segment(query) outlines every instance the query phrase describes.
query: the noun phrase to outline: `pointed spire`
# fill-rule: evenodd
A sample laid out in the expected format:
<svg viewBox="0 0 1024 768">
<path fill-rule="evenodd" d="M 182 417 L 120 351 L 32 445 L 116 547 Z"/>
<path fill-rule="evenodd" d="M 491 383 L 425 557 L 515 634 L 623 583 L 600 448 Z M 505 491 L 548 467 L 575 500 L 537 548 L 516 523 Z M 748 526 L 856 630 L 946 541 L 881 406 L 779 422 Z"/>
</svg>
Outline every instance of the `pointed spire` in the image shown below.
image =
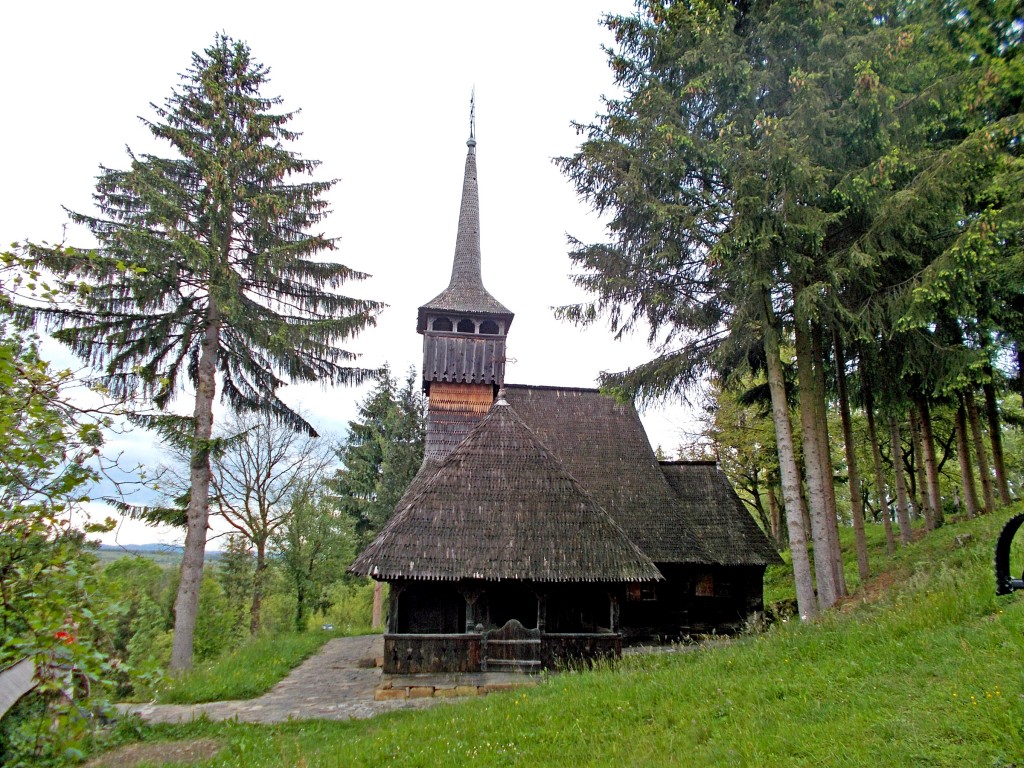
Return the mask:
<svg viewBox="0 0 1024 768">
<path fill-rule="evenodd" d="M 467 142 L 468 149 L 466 161 L 455 253 L 450 288 L 459 284 L 463 287 L 478 286 L 482 291 L 479 202 L 479 192 L 477 179 L 475 125 L 475 92 L 471 99 L 470 114 L 470 137 Z"/>
<path fill-rule="evenodd" d="M 477 178 L 475 125 L 475 90 L 470 103 L 470 135 L 467 141 L 468 150 L 465 165 L 461 204 L 451 278 L 448 288 L 429 302 L 420 308 L 419 331 L 425 328 L 425 310 L 499 315 L 511 323 L 512 313 L 488 293 L 482 283 L 481 264 L 479 194 Z"/>
</svg>

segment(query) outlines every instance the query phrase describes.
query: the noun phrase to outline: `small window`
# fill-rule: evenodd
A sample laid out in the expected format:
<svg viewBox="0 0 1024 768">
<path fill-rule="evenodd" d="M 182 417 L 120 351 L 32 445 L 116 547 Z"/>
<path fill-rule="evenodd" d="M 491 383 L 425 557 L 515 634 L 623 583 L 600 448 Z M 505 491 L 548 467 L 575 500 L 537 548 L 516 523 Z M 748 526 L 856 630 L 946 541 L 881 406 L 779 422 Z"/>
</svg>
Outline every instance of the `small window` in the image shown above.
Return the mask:
<svg viewBox="0 0 1024 768">
<path fill-rule="evenodd" d="M 499 328 L 497 323 L 492 320 L 487 320 L 480 324 L 479 333 L 487 335 L 499 335 Z"/>
<path fill-rule="evenodd" d="M 647 583 L 634 583 L 629 585 L 627 591 L 627 601 L 632 602 L 648 602 L 657 600 L 656 588 L 653 583 L 645 582 Z"/>
<path fill-rule="evenodd" d="M 468 318 L 464 318 L 458 321 L 457 332 L 471 334 L 476 332 L 475 322 Z"/>
<path fill-rule="evenodd" d="M 695 586 L 695 596 L 700 597 L 715 597 L 715 592 L 714 577 L 710 574 L 703 574 L 697 580 Z"/>
<path fill-rule="evenodd" d="M 453 325 L 451 319 L 444 317 L 438 317 L 433 320 L 432 326 L 432 330 L 437 331 L 447 331 L 449 332 L 453 330 Z"/>
</svg>

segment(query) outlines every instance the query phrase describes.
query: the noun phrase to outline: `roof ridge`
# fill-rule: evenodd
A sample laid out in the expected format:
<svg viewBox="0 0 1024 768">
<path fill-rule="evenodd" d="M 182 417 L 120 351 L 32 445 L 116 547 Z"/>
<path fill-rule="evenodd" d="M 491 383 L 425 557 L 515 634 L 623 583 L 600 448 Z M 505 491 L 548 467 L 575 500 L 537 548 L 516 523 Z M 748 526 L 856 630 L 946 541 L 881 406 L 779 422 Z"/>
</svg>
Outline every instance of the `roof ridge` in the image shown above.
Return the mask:
<svg viewBox="0 0 1024 768">
<path fill-rule="evenodd" d="M 600 388 L 590 387 L 564 386 L 554 385 L 511 384 L 505 383 L 505 388 L 513 388 L 522 390 L 553 391 L 580 392 L 601 394 Z"/>
</svg>

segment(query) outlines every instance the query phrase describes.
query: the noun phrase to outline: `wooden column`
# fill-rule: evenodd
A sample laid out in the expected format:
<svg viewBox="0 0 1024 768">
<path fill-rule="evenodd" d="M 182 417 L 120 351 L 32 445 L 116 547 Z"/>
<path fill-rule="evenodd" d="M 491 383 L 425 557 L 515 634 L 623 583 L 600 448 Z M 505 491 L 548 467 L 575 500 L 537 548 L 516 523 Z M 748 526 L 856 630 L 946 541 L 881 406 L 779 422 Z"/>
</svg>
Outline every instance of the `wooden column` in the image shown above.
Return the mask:
<svg viewBox="0 0 1024 768">
<path fill-rule="evenodd" d="M 396 633 L 398 630 L 398 613 L 401 602 L 401 595 L 404 590 L 404 586 L 393 582 L 390 586 L 390 595 L 386 629 L 387 633 Z"/>
</svg>

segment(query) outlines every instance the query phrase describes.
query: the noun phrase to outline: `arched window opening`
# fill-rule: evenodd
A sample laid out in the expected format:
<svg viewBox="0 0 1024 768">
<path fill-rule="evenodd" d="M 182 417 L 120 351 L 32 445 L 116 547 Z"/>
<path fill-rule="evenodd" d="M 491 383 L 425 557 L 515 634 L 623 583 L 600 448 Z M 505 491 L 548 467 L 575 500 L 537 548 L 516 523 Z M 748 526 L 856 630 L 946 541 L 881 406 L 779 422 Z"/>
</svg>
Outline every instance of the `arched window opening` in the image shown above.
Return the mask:
<svg viewBox="0 0 1024 768">
<path fill-rule="evenodd" d="M 443 317 L 438 317 L 433 320 L 432 326 L 432 330 L 437 331 L 447 331 L 449 332 L 453 330 L 453 324 L 450 318 Z"/>
<path fill-rule="evenodd" d="M 480 324 L 480 334 L 491 335 L 499 335 L 499 326 L 494 320 L 487 320 Z"/>
<path fill-rule="evenodd" d="M 467 333 L 471 334 L 476 332 L 475 322 L 468 318 L 464 318 L 458 321 L 457 332 L 462 333 Z"/>
</svg>

